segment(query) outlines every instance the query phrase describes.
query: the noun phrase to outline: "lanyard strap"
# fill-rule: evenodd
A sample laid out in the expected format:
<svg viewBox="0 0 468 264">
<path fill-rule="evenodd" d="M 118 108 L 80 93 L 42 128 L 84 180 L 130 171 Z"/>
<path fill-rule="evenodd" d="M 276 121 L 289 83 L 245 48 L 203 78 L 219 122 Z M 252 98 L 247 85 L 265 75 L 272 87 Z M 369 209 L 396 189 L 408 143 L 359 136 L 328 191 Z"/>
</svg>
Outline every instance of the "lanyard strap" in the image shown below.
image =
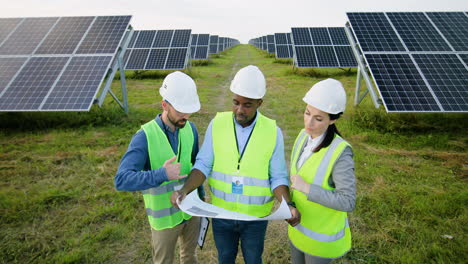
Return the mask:
<svg viewBox="0 0 468 264">
<path fill-rule="evenodd" d="M 240 153 L 238 161 L 237 170 L 241 169 L 240 168 L 240 163 L 242 159 L 249 142 L 249 141 L 254 130 L 256 125 L 256 123 L 255 122 L 254 126 L 250 132 L 249 136 L 246 142 L 243 151 L 242 149 L 242 153 Z M 236 117 L 233 117 L 233 126 L 236 142 L 237 149 L 239 155 L 239 145 L 237 137 L 236 129 L 236 125 L 234 119 Z"/>
</svg>

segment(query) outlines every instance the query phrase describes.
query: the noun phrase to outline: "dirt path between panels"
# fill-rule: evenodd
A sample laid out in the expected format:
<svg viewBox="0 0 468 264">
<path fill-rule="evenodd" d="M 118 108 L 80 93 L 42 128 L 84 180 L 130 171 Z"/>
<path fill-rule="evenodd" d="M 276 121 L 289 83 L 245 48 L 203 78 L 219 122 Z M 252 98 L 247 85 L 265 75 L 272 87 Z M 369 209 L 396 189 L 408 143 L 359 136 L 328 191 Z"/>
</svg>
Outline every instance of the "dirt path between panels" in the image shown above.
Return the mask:
<svg viewBox="0 0 468 264">
<path fill-rule="evenodd" d="M 234 58 L 232 62 L 232 65 L 229 76 L 223 83 L 220 88 L 220 93 L 218 94 L 215 107 L 216 111 L 226 111 L 230 109 L 230 103 L 231 99 L 230 94 L 230 85 L 232 80 L 239 69 L 247 65 L 250 61 L 251 56 L 250 53 L 250 49 L 245 47 L 241 47 L 236 50 L 236 54 L 234 54 Z"/>
</svg>

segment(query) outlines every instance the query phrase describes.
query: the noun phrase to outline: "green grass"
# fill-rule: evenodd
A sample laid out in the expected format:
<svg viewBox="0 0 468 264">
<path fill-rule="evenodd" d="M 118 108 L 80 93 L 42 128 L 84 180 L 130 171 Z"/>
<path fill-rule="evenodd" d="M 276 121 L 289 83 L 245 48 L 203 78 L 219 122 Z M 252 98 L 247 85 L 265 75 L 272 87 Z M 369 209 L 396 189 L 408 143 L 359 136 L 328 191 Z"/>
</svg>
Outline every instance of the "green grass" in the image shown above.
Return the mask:
<svg viewBox="0 0 468 264">
<path fill-rule="evenodd" d="M 201 140 L 209 122 L 216 112 L 230 110 L 229 81 L 238 69 L 250 64 L 258 65 L 266 76 L 268 89 L 260 112 L 277 120 L 285 139 L 285 155 L 288 161 L 294 139 L 303 125 L 303 96 L 314 83 L 325 78 L 335 78 L 344 83 L 348 97 L 347 111 L 336 124 L 344 136 L 354 147 L 358 193 L 356 210 L 349 215 L 353 236 L 353 248 L 339 263 L 465 263 L 468 258 L 467 233 L 468 219 L 467 152 L 467 114 L 387 114 L 383 108 L 375 109 L 368 96 L 357 108 L 353 106 L 356 77 L 356 69 L 297 69 L 287 62 L 279 61 L 249 45 L 240 45 L 211 57 L 209 61 L 195 65 L 184 71 L 193 77 L 197 83 L 202 109 L 191 117 L 199 129 Z M 116 192 L 113 185 L 113 179 L 121 157 L 125 152 L 132 135 L 145 123 L 161 111 L 158 89 L 168 71 L 128 72 L 127 79 L 130 112 L 127 116 L 108 95 L 102 109 L 94 105 L 90 112 L 46 113 L 0 113 L 0 263 L 151 263 L 150 230 L 145 215 L 141 193 L 135 192 Z M 266 237 L 264 263 L 289 263 L 286 225 L 284 221 L 270 222 Z M 217 263 L 216 252 L 210 229 L 204 250 L 197 250 L 200 263 Z M 115 79 L 112 90 L 120 97 L 120 83 Z M 451 235 L 454 239 L 447 239 L 443 235 Z M 240 253 L 237 262 L 242 263 Z"/>
</svg>

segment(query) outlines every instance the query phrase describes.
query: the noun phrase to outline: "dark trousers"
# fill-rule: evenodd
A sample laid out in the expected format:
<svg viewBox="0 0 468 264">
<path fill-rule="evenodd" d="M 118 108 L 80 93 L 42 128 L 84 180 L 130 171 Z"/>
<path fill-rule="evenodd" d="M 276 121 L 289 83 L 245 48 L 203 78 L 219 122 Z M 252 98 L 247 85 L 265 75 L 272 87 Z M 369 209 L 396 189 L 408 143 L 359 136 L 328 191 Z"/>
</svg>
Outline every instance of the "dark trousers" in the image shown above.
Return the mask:
<svg viewBox="0 0 468 264">
<path fill-rule="evenodd" d="M 218 253 L 218 260 L 220 264 L 234 264 L 237 255 L 239 242 L 240 241 L 243 257 L 246 264 L 257 264 L 262 263 L 262 255 L 264 247 L 264 242 L 268 221 L 247 221 L 231 220 L 212 218 L 212 228 L 215 242 Z"/>
</svg>

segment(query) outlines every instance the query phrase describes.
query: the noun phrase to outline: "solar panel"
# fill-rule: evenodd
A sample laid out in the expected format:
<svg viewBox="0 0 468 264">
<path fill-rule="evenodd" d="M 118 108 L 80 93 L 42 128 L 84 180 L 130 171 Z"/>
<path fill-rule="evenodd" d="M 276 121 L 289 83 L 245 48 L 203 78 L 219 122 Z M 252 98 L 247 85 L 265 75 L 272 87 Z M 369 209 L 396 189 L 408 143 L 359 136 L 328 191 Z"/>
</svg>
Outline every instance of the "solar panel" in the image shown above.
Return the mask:
<svg viewBox="0 0 468 264">
<path fill-rule="evenodd" d="M 218 52 L 220 52 L 224 51 L 224 40 L 225 38 L 223 37 L 219 37 L 218 40 Z"/>
<path fill-rule="evenodd" d="M 216 35 L 211 35 L 210 38 L 210 54 L 213 54 L 218 53 L 218 36 Z"/>
<path fill-rule="evenodd" d="M 407 47 L 409 51 L 450 51 L 450 47 L 432 25 L 426 17 L 424 13 L 387 13 L 388 17 L 398 33 L 406 47 Z"/>
<path fill-rule="evenodd" d="M 276 46 L 276 58 L 291 58 L 290 53 L 289 55 L 289 50 L 287 45 L 278 45 L 280 46 Z"/>
<path fill-rule="evenodd" d="M 131 41 L 130 39 L 128 46 L 126 47 L 128 48 L 133 48 L 137 38 L 138 38 L 139 33 L 138 31 L 134 31 L 132 35 Z"/>
<path fill-rule="evenodd" d="M 330 27 L 328 29 L 333 45 L 349 45 L 349 42 L 347 38 L 346 33 L 343 27 Z"/>
<path fill-rule="evenodd" d="M 468 17 L 462 12 L 428 12 L 427 15 L 443 35 L 449 42 L 453 48 L 457 51 L 468 51 Z"/>
<path fill-rule="evenodd" d="M 165 69 L 165 65 L 169 49 L 152 49 L 148 58 L 148 60 L 145 68 L 143 69 Z"/>
<path fill-rule="evenodd" d="M 191 55 L 192 59 L 207 59 L 209 54 L 208 55 L 210 43 L 210 38 L 209 34 L 192 34 Z"/>
<path fill-rule="evenodd" d="M 76 48 L 86 32 L 95 17 L 63 17 L 57 24 L 42 43 L 39 47 L 35 54 L 69 54 L 73 53 Z"/>
<path fill-rule="evenodd" d="M 191 46 L 196 46 L 197 44 L 199 34 L 192 34 Z"/>
<path fill-rule="evenodd" d="M 293 45 L 288 45 L 288 48 L 291 59 L 292 58 L 294 54 Z"/>
<path fill-rule="evenodd" d="M 48 110 L 89 110 L 90 107 L 96 95 L 97 91 L 96 87 L 99 87 L 104 77 L 102 73 L 107 70 L 113 57 L 111 56 L 84 56 L 82 57 L 73 57 L 64 72 L 44 103 L 41 109 Z"/>
<path fill-rule="evenodd" d="M 275 33 L 274 36 L 275 42 L 275 46 L 276 58 L 292 58 L 294 53 L 290 52 L 291 43 L 290 40 L 290 34 L 288 33 Z"/>
<path fill-rule="evenodd" d="M 359 44 L 364 52 L 377 51 L 406 51 L 386 17 L 383 13 L 348 13 L 348 17 L 352 25 L 354 33 Z"/>
<path fill-rule="evenodd" d="M 57 21 L 59 17 L 54 17 L 52 18 L 26 18 L 16 29 L 4 42 L 0 48 L 0 55 L 25 55 L 32 54 L 39 44 L 44 38 L 51 28 Z"/>
<path fill-rule="evenodd" d="M 292 33 L 286 33 L 286 37 L 288 44 L 292 44 Z"/>
<path fill-rule="evenodd" d="M 298 46 L 301 45 L 311 45 L 313 44 L 312 41 L 310 34 L 309 28 L 292 28 L 292 33 L 294 40 L 294 45 Z"/>
<path fill-rule="evenodd" d="M 468 70 L 467 66 L 468 20 L 467 16 L 462 12 L 390 12 L 388 13 L 348 13 L 350 27 L 373 77 L 387 111 L 392 112 L 468 112 Z"/>
<path fill-rule="evenodd" d="M 317 67 L 318 65 L 315 52 L 314 47 L 310 46 L 296 46 L 295 49 L 296 49 L 297 59 L 297 66 L 300 67 Z"/>
<path fill-rule="evenodd" d="M 394 111 L 398 110 L 403 111 L 438 111 L 439 107 L 437 103 L 411 59 L 409 55 L 405 54 L 368 54 L 367 59 L 370 67 L 371 67 L 374 78 L 379 85 L 382 97 L 386 99 L 386 105 L 389 111 Z"/>
<path fill-rule="evenodd" d="M 199 34 L 198 37 L 197 46 L 208 46 L 209 44 L 210 39 L 210 35 L 208 34 Z"/>
<path fill-rule="evenodd" d="M 337 58 L 341 67 L 356 67 L 357 63 L 351 48 L 350 46 L 334 46 L 335 51 L 337 56 Z"/>
<path fill-rule="evenodd" d="M 294 53 L 294 62 L 297 67 L 356 67 L 357 63 L 353 57 L 349 42 L 348 42 L 344 28 L 333 27 L 329 28 L 325 27 L 318 27 L 316 28 L 292 28 L 292 41 L 294 44 L 291 49 L 295 48 L 295 53 L 290 51 L 291 57 Z M 311 58 L 301 56 L 312 56 Z"/>
<path fill-rule="evenodd" d="M 310 28 L 310 33 L 312 38 L 313 44 L 314 45 L 332 45 L 331 41 L 327 28 Z"/>
<path fill-rule="evenodd" d="M 171 47 L 187 47 L 191 36 L 191 30 L 175 30 L 173 39 L 171 45 Z"/>
<path fill-rule="evenodd" d="M 103 17 L 97 17 L 80 46 L 76 53 L 81 54 L 87 54 L 100 53 L 105 54 L 116 53 L 117 49 L 128 26 L 130 20 L 130 16 L 105 16 Z"/>
<path fill-rule="evenodd" d="M 199 46 L 196 48 L 196 52 L 194 58 L 195 59 L 207 59 L 208 55 L 208 46 Z"/>
<path fill-rule="evenodd" d="M 126 69 L 145 69 L 146 61 L 148 57 L 150 50 L 151 49 L 133 49 L 132 53 L 129 58 L 126 67 Z"/>
<path fill-rule="evenodd" d="M 436 96 L 445 111 L 453 111 L 457 112 L 464 111 L 468 111 L 468 71 L 455 54 L 414 54 L 413 57 Z"/>
<path fill-rule="evenodd" d="M 192 39 L 191 30 L 144 30 L 140 31 L 135 31 L 133 35 L 137 35 L 136 40 L 131 39 L 136 43 L 128 48 L 124 57 L 125 65 L 125 69 L 130 70 L 151 70 L 174 69 L 182 69 L 186 67 L 187 63 L 187 55 L 193 39 L 198 40 L 198 36 Z M 193 49 L 192 54 L 196 53 L 196 49 Z M 185 50 L 182 53 L 181 49 Z"/>
<path fill-rule="evenodd" d="M 0 84 L 0 111 L 56 111 L 67 110 L 76 111 L 89 110 L 122 40 L 130 21 L 131 16 L 109 16 L 105 17 L 57 17 L 0 19 Z"/>
<path fill-rule="evenodd" d="M 0 109 L 8 111 L 34 110 L 39 108 L 39 107 L 69 59 L 66 57 L 32 57 L 26 64 L 14 80 L 0 98 Z"/>
<path fill-rule="evenodd" d="M 175 30 L 158 30 L 157 33 L 155 41 L 154 40 L 153 48 L 160 47 L 170 47 L 171 45 L 172 38 L 174 31 Z"/>
<path fill-rule="evenodd" d="M 185 62 L 187 50 L 186 48 L 178 48 L 176 49 L 170 49 L 165 67 L 167 69 L 180 69 L 185 68 Z"/>
<path fill-rule="evenodd" d="M 288 43 L 286 37 L 286 33 L 275 33 L 275 44 L 278 45 L 287 45 Z"/>
<path fill-rule="evenodd" d="M 0 19 L 0 46 L 2 43 L 7 37 L 11 32 L 15 30 L 16 26 L 18 26 L 22 20 L 21 18 L 4 18 Z"/>
<path fill-rule="evenodd" d="M 8 58 L 0 58 L 0 95 L 1 95 L 3 91 L 15 75 L 19 70 L 26 60 L 28 58 L 12 58 L 6 57 Z"/>
<path fill-rule="evenodd" d="M 138 37 L 133 47 L 134 48 L 151 48 L 156 34 L 156 31 L 152 30 L 143 30 L 139 32 Z"/>
<path fill-rule="evenodd" d="M 468 54 L 458 54 L 458 57 L 459 55 L 465 64 L 466 65 L 468 65 Z"/>
<path fill-rule="evenodd" d="M 270 53 L 275 53 L 275 44 L 274 35 L 267 35 L 267 51 Z"/>
<path fill-rule="evenodd" d="M 337 60 L 336 55 L 332 46 L 316 46 L 315 49 L 317 57 L 318 63 L 320 66 L 325 67 L 333 67 L 337 65 L 339 65 Z"/>
</svg>

